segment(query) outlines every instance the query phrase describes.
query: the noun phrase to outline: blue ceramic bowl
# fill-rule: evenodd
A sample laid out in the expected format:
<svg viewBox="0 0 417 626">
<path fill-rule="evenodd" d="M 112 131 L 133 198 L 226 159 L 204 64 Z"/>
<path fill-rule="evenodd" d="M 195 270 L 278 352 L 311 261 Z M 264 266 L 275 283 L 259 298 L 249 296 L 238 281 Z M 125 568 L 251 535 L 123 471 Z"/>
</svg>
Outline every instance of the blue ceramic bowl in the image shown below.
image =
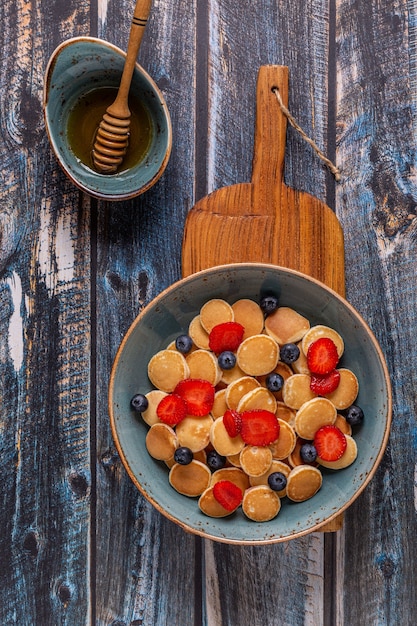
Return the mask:
<svg viewBox="0 0 417 626">
<path fill-rule="evenodd" d="M 82 190 L 92 196 L 106 200 L 124 200 L 140 195 L 151 187 L 160 178 L 166 167 L 171 153 L 172 135 L 170 116 L 162 94 L 153 80 L 140 65 L 136 64 L 131 85 L 131 93 L 143 104 L 149 115 L 153 129 L 150 145 L 144 158 L 133 166 L 114 174 L 101 174 L 84 164 L 74 153 L 70 146 L 67 127 L 70 113 L 81 97 L 95 89 L 102 87 L 118 88 L 126 54 L 114 45 L 100 39 L 89 37 L 77 37 L 66 41 L 57 48 L 50 59 L 45 73 L 44 90 L 44 111 L 46 127 L 51 144 L 59 163 L 72 182 Z"/>
<path fill-rule="evenodd" d="M 161 513 L 187 530 L 210 539 L 237 544 L 264 544 L 285 541 L 317 530 L 344 510 L 355 500 L 372 478 L 384 452 L 388 439 L 391 420 L 391 391 L 388 373 L 382 352 L 369 327 L 348 302 L 321 283 L 298 272 L 271 265 L 257 264 L 237 264 L 217 267 L 197 273 L 172 285 L 143 309 L 126 334 L 116 355 L 110 379 L 109 406 L 112 433 L 119 453 L 130 478 L 142 493 Z M 364 409 L 365 419 L 354 435 L 358 448 L 358 457 L 350 467 L 337 471 L 323 470 L 323 485 L 315 496 L 303 503 L 292 503 L 284 499 L 278 516 L 270 522 L 257 523 L 247 519 L 241 511 L 222 519 L 207 518 L 199 509 L 197 501 L 178 494 L 169 484 L 167 466 L 151 458 L 144 445 L 148 426 L 130 409 L 130 400 L 135 393 L 147 393 L 152 387 L 147 376 L 147 365 L 151 356 L 188 328 L 189 323 L 209 298 L 220 297 L 231 303 L 241 298 L 250 298 L 258 301 L 265 291 L 278 294 L 281 305 L 292 307 L 309 319 L 312 324 L 325 324 L 337 330 L 346 341 L 342 364 L 357 374 L 360 389 L 357 403 Z"/>
</svg>

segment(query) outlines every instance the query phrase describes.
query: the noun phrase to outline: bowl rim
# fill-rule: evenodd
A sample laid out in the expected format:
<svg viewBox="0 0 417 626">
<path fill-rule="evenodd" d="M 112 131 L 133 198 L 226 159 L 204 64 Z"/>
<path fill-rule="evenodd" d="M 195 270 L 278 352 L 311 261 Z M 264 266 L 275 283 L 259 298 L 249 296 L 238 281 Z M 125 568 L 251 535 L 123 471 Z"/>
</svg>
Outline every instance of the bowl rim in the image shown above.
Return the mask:
<svg viewBox="0 0 417 626">
<path fill-rule="evenodd" d="M 115 201 L 121 201 L 131 199 L 143 194 L 157 182 L 164 172 L 171 156 L 172 148 L 172 121 L 165 98 L 157 84 L 145 69 L 137 61 L 134 68 L 148 81 L 158 98 L 166 120 L 167 128 L 167 138 L 165 154 L 157 171 L 152 178 L 138 189 L 122 193 L 108 193 L 99 191 L 84 183 L 76 177 L 67 166 L 61 155 L 51 131 L 48 116 L 48 104 L 50 88 L 50 82 L 54 66 L 60 54 L 66 47 L 78 43 L 90 43 L 105 47 L 125 58 L 127 53 L 117 46 L 101 38 L 89 36 L 77 36 L 65 40 L 58 45 L 52 53 L 49 59 L 44 73 L 42 103 L 44 122 L 50 144 L 60 167 L 75 186 L 92 197 L 102 200 Z M 107 174 L 101 174 L 97 172 L 97 176 L 110 176 Z"/>
<path fill-rule="evenodd" d="M 188 532 L 207 539 L 232 545 L 269 545 L 295 539 L 317 531 L 328 524 L 351 506 L 368 485 L 374 476 L 385 452 L 389 438 L 392 419 L 392 388 L 389 373 L 384 354 L 371 328 L 358 311 L 346 299 L 324 283 L 302 272 L 279 265 L 265 263 L 247 262 L 217 265 L 189 275 L 176 281 L 164 289 L 143 308 L 133 321 L 124 336 L 118 348 L 112 365 L 109 382 L 108 403 L 111 430 L 118 454 L 128 475 L 141 494 L 164 516 Z M 213 535 L 207 530 L 196 528 L 176 517 L 162 507 L 142 486 L 131 469 L 119 439 L 113 407 L 114 383 L 119 362 L 125 347 L 130 337 L 150 306 L 155 307 L 168 294 L 173 291 L 179 286 L 195 280 L 196 276 L 204 276 L 220 270 L 237 270 L 241 267 L 276 270 L 288 273 L 306 280 L 315 284 L 326 291 L 337 300 L 359 321 L 366 331 L 378 356 L 386 387 L 387 397 L 386 416 L 384 432 L 380 447 L 368 474 L 361 484 L 348 500 L 334 512 L 323 520 L 306 529 L 299 530 L 289 535 L 272 537 L 264 539 L 235 539 L 228 537 Z"/>
</svg>

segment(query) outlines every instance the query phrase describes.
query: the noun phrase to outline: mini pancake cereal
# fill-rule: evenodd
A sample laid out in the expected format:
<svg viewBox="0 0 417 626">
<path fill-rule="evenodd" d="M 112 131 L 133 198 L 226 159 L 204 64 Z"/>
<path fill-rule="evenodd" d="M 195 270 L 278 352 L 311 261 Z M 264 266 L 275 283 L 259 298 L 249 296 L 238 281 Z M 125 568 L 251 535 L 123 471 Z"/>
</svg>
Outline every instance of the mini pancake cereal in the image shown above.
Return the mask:
<svg viewBox="0 0 417 626">
<path fill-rule="evenodd" d="M 212 299 L 203 305 L 200 311 L 200 320 L 201 324 L 208 334 L 217 325 L 225 322 L 234 321 L 234 314 L 231 305 L 222 299 Z"/>
<path fill-rule="evenodd" d="M 245 331 L 243 337 L 245 339 L 250 336 L 262 333 L 264 326 L 264 316 L 261 307 L 255 301 L 248 299 L 241 299 L 232 304 L 232 308 L 234 313 L 234 320 L 244 326 Z"/>
<path fill-rule="evenodd" d="M 139 412 L 148 429 L 145 442 L 148 453 L 158 462 L 166 465 L 168 483 L 180 494 L 196 500 L 195 504 L 202 515 L 219 518 L 240 514 L 252 522 L 266 522 L 274 519 L 285 504 L 301 502 L 313 497 L 326 483 L 326 475 L 342 470 L 355 462 L 358 454 L 355 432 L 360 427 L 349 415 L 349 410 L 359 395 L 358 377 L 340 361 L 344 358 L 344 339 L 337 331 L 323 324 L 312 325 L 306 317 L 288 306 L 273 306 L 272 312 L 253 300 L 243 298 L 230 303 L 221 297 L 207 301 L 188 323 L 178 342 L 171 337 L 167 338 L 166 347 L 155 354 L 148 363 L 148 377 L 154 388 L 143 396 L 136 394 L 137 404 L 131 403 L 131 409 Z"/>
<path fill-rule="evenodd" d="M 310 327 L 310 322 L 303 316 L 294 310 L 288 307 L 280 307 L 265 319 L 265 330 L 267 334 L 274 338 L 279 345 L 290 343 L 295 343 L 301 340 Z"/>
<path fill-rule="evenodd" d="M 260 376 L 265 375 L 274 370 L 277 365 L 279 358 L 279 346 L 272 338 L 267 335 L 261 334 L 253 335 L 244 340 L 239 347 L 237 353 L 237 362 L 240 368 L 247 374 L 253 376 Z"/>
<path fill-rule="evenodd" d="M 177 436 L 179 446 L 186 446 L 194 453 L 205 449 L 210 441 L 210 430 L 213 423 L 213 418 L 209 415 L 202 417 L 186 416 L 176 427 L 175 431 Z"/>
<path fill-rule="evenodd" d="M 202 325 L 200 319 L 200 315 L 194 317 L 190 324 L 188 329 L 188 333 L 197 348 L 208 350 L 209 348 L 209 335 Z"/>
<path fill-rule="evenodd" d="M 169 473 L 169 482 L 178 492 L 189 497 L 193 497 L 200 496 L 210 484 L 211 477 L 211 473 L 207 465 L 199 461 L 193 460 L 187 465 L 181 465 L 177 463 L 173 465 Z"/>
<path fill-rule="evenodd" d="M 340 377 L 340 381 L 336 390 L 329 394 L 326 394 L 326 398 L 330 400 L 338 410 L 342 410 L 346 409 L 353 404 L 358 394 L 359 388 L 358 380 L 355 374 L 350 369 L 342 368 L 338 370 Z"/>
<path fill-rule="evenodd" d="M 310 381 L 311 383 L 310 375 L 304 374 L 294 374 L 287 379 L 284 383 L 282 395 L 284 403 L 289 407 L 293 409 L 298 409 L 307 401 L 312 399 L 317 396 L 310 388 Z"/>
<path fill-rule="evenodd" d="M 272 462 L 272 451 L 267 447 L 263 447 L 247 445 L 242 450 L 240 454 L 240 459 L 241 467 L 246 474 L 250 477 L 255 476 L 260 476 L 269 470 Z"/>
<path fill-rule="evenodd" d="M 243 396 L 240 400 L 237 407 L 237 411 L 241 412 L 254 409 L 264 409 L 273 412 L 277 411 L 276 410 L 277 403 L 273 394 L 269 390 L 264 387 L 257 387 Z"/>
<path fill-rule="evenodd" d="M 225 395 L 227 405 L 229 409 L 237 409 L 238 406 L 241 399 L 252 390 L 260 387 L 260 384 L 257 379 L 250 376 L 244 376 L 229 384 L 226 390 Z"/>
<path fill-rule="evenodd" d="M 278 495 L 266 485 L 259 485 L 248 488 L 245 492 L 242 503 L 242 509 L 245 515 L 250 519 L 257 522 L 262 522 L 269 521 L 278 515 L 281 507 L 281 501 Z"/>
<path fill-rule="evenodd" d="M 148 367 L 148 376 L 152 384 L 158 389 L 168 393 L 173 391 L 179 382 L 189 377 L 189 369 L 185 357 L 177 351 L 167 349 L 160 351 L 153 356 L 149 362 Z"/>
<path fill-rule="evenodd" d="M 168 424 L 159 423 L 154 425 L 149 429 L 145 441 L 147 450 L 152 457 L 156 459 L 166 461 L 173 457 L 174 453 L 178 446 L 178 441 L 176 433 Z"/>
<path fill-rule="evenodd" d="M 313 497 L 322 486 L 322 475 L 319 469 L 306 465 L 300 465 L 291 470 L 287 480 L 287 495 L 289 499 L 295 502 L 301 502 Z"/>
<path fill-rule="evenodd" d="M 337 414 L 336 408 L 331 401 L 325 398 L 317 397 L 304 403 L 299 409 L 296 414 L 294 424 L 295 430 L 299 436 L 307 440 L 312 440 L 315 434 L 319 428 L 325 425 L 333 424 L 336 420 Z"/>
</svg>

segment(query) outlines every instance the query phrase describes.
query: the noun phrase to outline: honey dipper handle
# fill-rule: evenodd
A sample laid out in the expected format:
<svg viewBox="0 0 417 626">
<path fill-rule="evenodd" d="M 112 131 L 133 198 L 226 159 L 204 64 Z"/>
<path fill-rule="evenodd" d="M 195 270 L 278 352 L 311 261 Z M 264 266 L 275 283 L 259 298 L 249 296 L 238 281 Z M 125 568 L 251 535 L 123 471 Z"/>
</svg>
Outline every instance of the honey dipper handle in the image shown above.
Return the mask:
<svg viewBox="0 0 417 626">
<path fill-rule="evenodd" d="M 108 110 L 113 115 L 117 117 L 129 117 L 130 113 L 127 103 L 130 86 L 138 54 L 144 32 L 151 9 L 152 0 L 137 0 L 136 3 L 130 31 L 126 58 L 117 97 L 115 101 Z"/>
</svg>

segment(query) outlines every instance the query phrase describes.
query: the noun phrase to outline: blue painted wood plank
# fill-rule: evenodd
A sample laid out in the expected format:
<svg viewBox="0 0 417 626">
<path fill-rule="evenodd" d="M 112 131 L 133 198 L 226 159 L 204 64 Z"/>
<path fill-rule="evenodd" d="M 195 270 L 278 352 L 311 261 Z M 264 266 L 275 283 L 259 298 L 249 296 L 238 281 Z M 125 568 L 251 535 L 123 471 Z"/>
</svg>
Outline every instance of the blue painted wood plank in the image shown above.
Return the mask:
<svg viewBox="0 0 417 626">
<path fill-rule="evenodd" d="M 102 626 L 113 623 L 155 625 L 170 624 L 197 625 L 200 619 L 201 567 L 198 540 L 167 520 L 140 496 L 115 454 L 105 402 L 106 398 L 111 364 L 123 335 L 134 318 L 146 304 L 162 290 L 180 277 L 180 264 L 183 227 L 187 211 L 193 202 L 194 174 L 195 91 L 193 84 L 195 69 L 195 24 L 196 2 L 188 0 L 154 2 L 138 59 L 163 91 L 172 118 L 173 134 L 172 154 L 165 173 L 155 186 L 145 194 L 130 202 L 98 204 L 96 221 L 97 251 L 96 300 L 93 322 L 95 328 L 97 348 L 97 484 L 96 623 Z M 125 49 L 132 2 L 119 2 L 116 12 L 110 13 L 110 4 L 100 34 Z"/>
<path fill-rule="evenodd" d="M 336 597 L 344 623 L 363 625 L 396 624 L 400 614 L 402 623 L 414 623 L 416 614 L 415 579 L 416 546 L 413 538 L 416 533 L 415 432 L 415 372 L 409 364 L 414 362 L 416 353 L 414 339 L 417 284 L 415 276 L 416 188 L 415 174 L 416 158 L 416 90 L 415 77 L 416 57 L 416 2 L 370 2 L 362 5 L 342 0 L 338 6 L 337 34 L 338 56 L 338 160 L 342 169 L 342 183 L 337 191 L 337 210 L 345 231 L 347 266 L 353 269 L 347 274 L 347 296 L 369 323 L 376 335 L 386 356 L 393 383 L 393 424 L 388 448 L 374 479 L 347 514 L 344 534 L 340 539 L 340 572 L 345 593 Z"/>
<path fill-rule="evenodd" d="M 2 141 L 0 145 L 2 172 L 0 195 L 1 250 L 0 271 L 2 306 L 1 360 L 0 475 L 2 490 L 0 553 L 1 557 L 0 620 L 1 624 L 85 624 L 90 611 L 89 581 L 90 453 L 89 430 L 89 275 L 87 262 L 89 254 L 88 203 L 81 203 L 79 195 L 65 179 L 58 167 L 46 138 L 42 113 L 43 72 L 50 53 L 63 36 L 78 33 L 89 24 L 89 3 L 81 2 L 22 4 L 6 1 L 0 7 L 2 25 L 1 124 Z"/>
</svg>

